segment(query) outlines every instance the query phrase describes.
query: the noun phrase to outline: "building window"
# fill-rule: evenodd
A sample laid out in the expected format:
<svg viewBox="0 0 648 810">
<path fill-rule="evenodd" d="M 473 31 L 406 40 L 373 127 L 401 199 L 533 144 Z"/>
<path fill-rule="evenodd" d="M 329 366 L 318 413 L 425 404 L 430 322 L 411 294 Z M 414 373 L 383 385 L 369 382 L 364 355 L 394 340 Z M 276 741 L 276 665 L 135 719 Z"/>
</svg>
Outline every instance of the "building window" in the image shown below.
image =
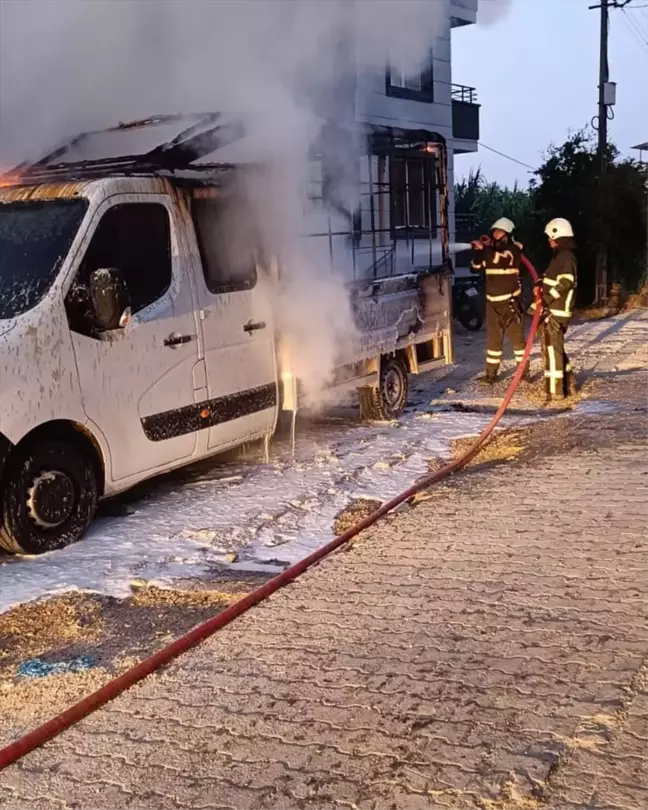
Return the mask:
<svg viewBox="0 0 648 810">
<path fill-rule="evenodd" d="M 390 163 L 391 227 L 393 236 L 423 236 L 436 235 L 436 193 L 434 181 L 434 162 L 432 158 L 405 157 L 392 157 Z"/>
<path fill-rule="evenodd" d="M 391 66 L 390 71 L 390 84 L 391 88 L 395 88 L 409 90 L 416 92 L 421 92 L 423 85 L 423 78 L 421 72 L 410 76 L 405 75 L 400 69 Z"/>
<path fill-rule="evenodd" d="M 408 75 L 394 65 L 388 65 L 386 73 L 386 95 L 393 97 L 397 97 L 426 102 L 434 101 L 433 87 L 432 60 L 430 59 L 429 66 L 419 73 Z"/>
</svg>

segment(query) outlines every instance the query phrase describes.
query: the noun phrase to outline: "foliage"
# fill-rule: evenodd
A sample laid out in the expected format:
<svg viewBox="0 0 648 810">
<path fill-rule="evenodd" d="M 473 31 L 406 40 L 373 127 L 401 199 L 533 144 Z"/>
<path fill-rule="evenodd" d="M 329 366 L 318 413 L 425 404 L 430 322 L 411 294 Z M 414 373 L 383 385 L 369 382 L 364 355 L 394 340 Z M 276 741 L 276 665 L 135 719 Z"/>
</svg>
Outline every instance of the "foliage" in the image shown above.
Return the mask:
<svg viewBox="0 0 648 810">
<path fill-rule="evenodd" d="M 541 236 L 542 223 L 538 220 L 531 191 L 516 185 L 511 189 L 486 180 L 480 169 L 469 173 L 468 177 L 455 185 L 455 211 L 458 219 L 469 218 L 469 224 L 467 229 L 472 237 L 488 232 L 496 219 L 503 216 L 510 218 L 516 225 L 515 238 L 524 244 L 526 253 L 534 264 L 545 259 L 539 249 L 545 245 Z"/>
<path fill-rule="evenodd" d="M 621 159 L 615 146 L 609 145 L 604 188 L 600 188 L 599 166 L 593 134 L 582 131 L 570 136 L 562 146 L 552 146 L 548 149 L 545 160 L 526 190 L 516 186 L 511 189 L 486 181 L 479 169 L 455 186 L 455 204 L 457 215 L 472 215 L 476 232 L 483 233 L 498 216 L 507 216 L 516 223 L 516 236 L 522 241 L 531 260 L 541 269 L 546 265 L 549 254 L 543 231 L 545 223 L 551 218 L 559 216 L 570 220 L 574 228 L 578 248 L 579 270 L 579 301 L 586 304 L 594 298 L 596 254 L 601 235 L 609 245 L 609 281 L 622 283 L 629 289 L 637 289 L 646 273 L 648 229 L 647 199 L 648 185 L 648 167 L 633 160 Z"/>
<path fill-rule="evenodd" d="M 573 225 L 579 250 L 579 290 L 582 303 L 591 301 L 595 291 L 596 252 L 601 237 L 605 239 L 609 247 L 608 260 L 610 282 L 620 282 L 630 289 L 636 289 L 646 269 L 646 259 L 648 228 L 646 197 L 648 189 L 648 167 L 633 160 L 620 158 L 618 151 L 612 144 L 608 147 L 606 175 L 601 189 L 599 165 L 593 134 L 583 131 L 573 135 L 560 147 L 550 146 L 545 162 L 537 172 L 538 182 L 532 189 L 535 210 L 544 221 L 556 216 L 567 217 Z"/>
</svg>

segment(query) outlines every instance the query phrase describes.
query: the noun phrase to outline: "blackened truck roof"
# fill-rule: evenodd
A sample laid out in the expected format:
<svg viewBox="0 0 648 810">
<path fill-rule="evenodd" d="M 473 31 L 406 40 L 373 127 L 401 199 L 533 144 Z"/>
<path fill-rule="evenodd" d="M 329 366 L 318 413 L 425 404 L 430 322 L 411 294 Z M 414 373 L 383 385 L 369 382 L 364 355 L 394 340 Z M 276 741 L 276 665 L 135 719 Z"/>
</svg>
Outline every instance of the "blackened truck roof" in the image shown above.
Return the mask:
<svg viewBox="0 0 648 810">
<path fill-rule="evenodd" d="M 217 181 L 222 174 L 233 169 L 232 165 L 208 161 L 221 149 L 241 137 L 244 130 L 239 122 L 226 120 L 220 113 L 200 113 L 202 114 L 158 116 L 128 123 L 121 123 L 113 128 L 83 133 L 67 140 L 34 162 L 26 162 L 0 176 L 0 186 L 22 186 L 45 185 L 120 176 L 161 177 L 177 177 L 189 182 L 200 183 L 201 178 L 210 177 L 210 183 Z"/>
</svg>

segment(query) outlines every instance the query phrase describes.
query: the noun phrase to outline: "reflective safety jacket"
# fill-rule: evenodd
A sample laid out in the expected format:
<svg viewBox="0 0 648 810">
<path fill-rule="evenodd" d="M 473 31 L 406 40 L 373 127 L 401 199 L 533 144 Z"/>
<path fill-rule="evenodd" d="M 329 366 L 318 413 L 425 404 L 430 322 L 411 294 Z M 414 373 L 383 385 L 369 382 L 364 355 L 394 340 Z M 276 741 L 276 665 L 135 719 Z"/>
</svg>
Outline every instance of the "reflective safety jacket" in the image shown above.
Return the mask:
<svg viewBox="0 0 648 810">
<path fill-rule="evenodd" d="M 553 258 L 544 274 L 542 281 L 542 294 L 544 307 L 560 322 L 566 322 L 572 317 L 577 279 L 577 264 L 574 250 L 575 246 L 572 239 L 566 237 L 557 240 L 558 245 Z"/>
<path fill-rule="evenodd" d="M 487 301 L 495 303 L 508 301 L 521 295 L 520 273 L 522 245 L 516 242 L 510 241 L 506 243 L 500 242 L 493 246 L 487 246 L 480 250 L 474 251 L 474 256 L 471 266 L 471 271 L 475 273 L 483 272 L 485 276 L 485 293 Z"/>
</svg>

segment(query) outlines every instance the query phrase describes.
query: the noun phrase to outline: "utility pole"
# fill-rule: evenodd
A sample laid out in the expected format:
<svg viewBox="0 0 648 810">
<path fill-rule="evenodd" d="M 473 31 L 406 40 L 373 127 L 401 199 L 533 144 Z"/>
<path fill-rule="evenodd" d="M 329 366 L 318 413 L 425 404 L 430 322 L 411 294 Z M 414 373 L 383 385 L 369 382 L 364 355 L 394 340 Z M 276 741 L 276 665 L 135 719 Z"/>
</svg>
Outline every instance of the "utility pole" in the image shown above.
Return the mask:
<svg viewBox="0 0 648 810">
<path fill-rule="evenodd" d="M 597 154 L 599 170 L 598 199 L 599 223 L 599 242 L 596 261 L 596 275 L 595 302 L 599 305 L 606 303 L 608 287 L 608 244 L 609 234 L 607 220 L 606 187 L 608 132 L 608 107 L 614 107 L 616 99 L 616 84 L 609 81 L 608 53 L 609 7 L 622 9 L 632 0 L 600 0 L 600 5 L 589 6 L 590 9 L 600 8 L 599 88 L 597 125 L 598 137 Z"/>
<path fill-rule="evenodd" d="M 602 306 L 607 299 L 608 279 L 608 249 L 605 195 L 605 184 L 607 148 L 607 109 L 605 93 L 609 76 L 608 59 L 609 0 L 601 0 L 600 11 L 600 39 L 599 72 L 598 123 L 598 147 L 597 151 L 599 167 L 599 174 L 598 203 L 600 220 L 599 231 L 599 242 L 596 263 L 596 274 L 595 303 Z"/>
</svg>

